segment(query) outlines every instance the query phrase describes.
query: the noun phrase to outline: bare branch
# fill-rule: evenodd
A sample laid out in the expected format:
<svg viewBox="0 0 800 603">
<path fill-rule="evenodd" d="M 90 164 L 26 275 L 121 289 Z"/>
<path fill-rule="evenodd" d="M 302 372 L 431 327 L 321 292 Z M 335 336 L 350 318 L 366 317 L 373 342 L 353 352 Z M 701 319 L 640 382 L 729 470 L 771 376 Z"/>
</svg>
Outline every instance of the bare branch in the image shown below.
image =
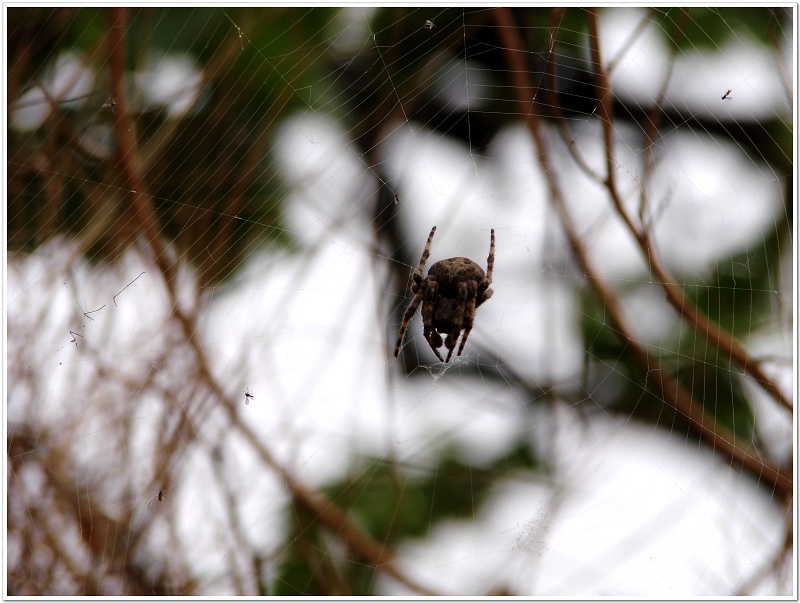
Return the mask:
<svg viewBox="0 0 800 603">
<path fill-rule="evenodd" d="M 574 255 L 587 279 L 601 302 L 616 332 L 640 367 L 651 377 L 661 392 L 664 400 L 686 419 L 693 431 L 717 450 L 727 455 L 732 461 L 745 467 L 759 480 L 769 484 L 784 497 L 792 497 L 793 477 L 791 468 L 784 469 L 775 467 L 765 459 L 765 455 L 742 449 L 736 443 L 736 438 L 719 425 L 715 418 L 707 414 L 700 403 L 671 377 L 659 359 L 653 356 L 633 336 L 633 331 L 623 311 L 621 302 L 613 289 L 598 273 L 567 209 L 561 187 L 555 176 L 556 172 L 550 162 L 550 154 L 541 131 L 541 127 L 535 114 L 522 113 L 527 115 L 526 124 L 533 139 L 548 184 L 550 200 L 558 214 Z M 519 105 L 524 106 L 527 100 L 518 93 L 528 88 L 528 73 L 521 64 L 522 43 L 509 9 L 496 7 L 493 11 L 503 42 L 503 47 L 515 81 Z"/>
<path fill-rule="evenodd" d="M 134 280 L 129 283 L 120 291 L 117 294 L 113 296 L 113 299 L 115 306 L 117 305 L 115 300 L 117 296 L 118 296 L 126 289 L 136 281 L 141 275 L 145 274 L 145 272 L 141 272 Z"/>
<path fill-rule="evenodd" d="M 175 286 L 175 265 L 167 260 L 166 247 L 160 238 L 155 217 L 142 176 L 142 170 L 127 109 L 128 105 L 122 81 L 125 50 L 123 35 L 126 18 L 126 8 L 112 8 L 112 26 L 109 31 L 109 47 L 111 55 L 111 68 L 112 95 L 118 99 L 115 127 L 118 141 L 118 160 L 124 183 L 134 207 L 134 217 L 146 239 L 165 284 L 172 309 L 172 318 L 177 321 L 184 339 L 192 351 L 198 377 L 212 394 L 209 403 L 214 402 L 226 412 L 230 421 L 239 431 L 265 464 L 275 472 L 291 491 L 294 499 L 302 504 L 321 522 L 378 570 L 383 572 L 422 595 L 433 596 L 435 592 L 417 583 L 397 567 L 395 555 L 386 545 L 377 542 L 349 519 L 347 515 L 322 494 L 301 484 L 273 458 L 258 435 L 237 416 L 235 403 L 227 398 L 212 373 L 196 334 L 197 328 L 195 317 L 179 308 Z"/>
<path fill-rule="evenodd" d="M 680 316 L 690 324 L 720 351 L 730 358 L 759 385 L 786 409 L 792 412 L 793 404 L 779 387 L 769 379 L 749 352 L 719 326 L 700 312 L 677 283 L 675 277 L 664 267 L 655 251 L 649 232 L 643 225 L 639 227 L 635 224 L 623 205 L 616 183 L 614 164 L 614 141 L 612 123 L 611 91 L 608 77 L 603 69 L 599 45 L 597 18 L 596 9 L 589 10 L 591 56 L 595 69 L 598 87 L 600 91 L 600 115 L 606 152 L 607 175 L 604 182 L 615 209 L 635 238 L 650 269 L 665 292 L 667 299 Z"/>
</svg>

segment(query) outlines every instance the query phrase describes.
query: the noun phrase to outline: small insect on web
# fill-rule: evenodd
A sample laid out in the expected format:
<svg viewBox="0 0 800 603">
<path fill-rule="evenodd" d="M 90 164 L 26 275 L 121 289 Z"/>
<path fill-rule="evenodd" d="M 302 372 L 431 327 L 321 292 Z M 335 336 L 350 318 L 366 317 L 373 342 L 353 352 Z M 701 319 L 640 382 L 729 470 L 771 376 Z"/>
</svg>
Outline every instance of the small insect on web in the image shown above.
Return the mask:
<svg viewBox="0 0 800 603">
<path fill-rule="evenodd" d="M 426 20 L 424 26 L 423 24 L 423 28 L 431 30 L 436 26 L 432 20 Z"/>
<path fill-rule="evenodd" d="M 156 504 L 164 501 L 166 497 L 166 493 L 162 490 L 159 490 L 158 494 L 149 501 L 147 505 L 147 510 L 151 510 Z"/>
<path fill-rule="evenodd" d="M 248 405 L 251 399 L 254 400 L 255 398 L 253 394 L 249 388 L 248 387 L 244 393 L 245 395 L 245 404 Z"/>
<path fill-rule="evenodd" d="M 733 90 L 729 89 L 724 93 L 726 94 L 722 95 L 721 100 L 730 101 L 734 98 L 731 95 L 732 91 Z"/>
</svg>

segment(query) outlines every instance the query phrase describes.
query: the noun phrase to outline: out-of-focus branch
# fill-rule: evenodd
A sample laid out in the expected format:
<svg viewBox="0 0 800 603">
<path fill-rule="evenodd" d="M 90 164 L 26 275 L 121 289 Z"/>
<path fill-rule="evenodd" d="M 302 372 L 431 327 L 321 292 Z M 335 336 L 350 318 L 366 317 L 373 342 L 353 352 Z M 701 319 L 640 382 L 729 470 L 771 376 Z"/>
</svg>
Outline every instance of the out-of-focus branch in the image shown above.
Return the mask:
<svg viewBox="0 0 800 603">
<path fill-rule="evenodd" d="M 117 104 L 115 112 L 114 131 L 117 141 L 117 168 L 121 177 L 121 185 L 130 201 L 133 213 L 133 218 L 145 239 L 149 249 L 154 255 L 153 260 L 165 278 L 165 283 L 172 298 L 174 294 L 176 266 L 168 260 L 165 243 L 161 240 L 156 217 L 142 175 L 143 171 L 137 148 L 133 124 L 130 119 L 129 104 L 124 84 L 125 60 L 125 45 L 123 35 L 125 29 L 128 9 L 124 7 L 115 7 L 110 9 L 111 21 L 108 33 L 111 97 L 115 98 Z"/>
<path fill-rule="evenodd" d="M 639 219 L 643 229 L 647 230 L 647 186 L 649 182 L 651 171 L 654 167 L 655 163 L 653 152 L 655 142 L 663 112 L 663 106 L 666 96 L 666 91 L 670 81 L 675 63 L 675 50 L 683 36 L 685 22 L 688 15 L 688 11 L 681 11 L 674 32 L 673 42 L 670 47 L 669 64 L 668 69 L 649 117 L 645 133 L 645 146 L 642 161 L 642 177 L 640 185 L 640 196 Z"/>
<path fill-rule="evenodd" d="M 667 87 L 673 71 L 674 61 L 670 60 L 668 70 L 663 82 L 657 98 L 649 117 L 647 127 L 645 130 L 645 147 L 642 159 L 642 177 L 639 186 L 640 197 L 639 212 L 639 221 L 645 231 L 647 228 L 646 224 L 647 216 L 647 185 L 649 181 L 651 173 L 655 165 L 655 161 L 653 155 L 653 149 L 662 113 L 662 107 L 665 97 Z"/>
<path fill-rule="evenodd" d="M 744 467 L 759 480 L 769 484 L 787 500 L 792 497 L 793 479 L 791 468 L 782 470 L 764 460 L 764 455 L 751 453 L 736 445 L 735 436 L 720 427 L 714 417 L 707 414 L 700 403 L 693 399 L 693 395 L 674 380 L 657 357 L 653 356 L 633 337 L 633 333 L 616 292 L 599 275 L 567 209 L 566 203 L 550 159 L 550 155 L 536 114 L 528 111 L 528 100 L 521 94 L 518 101 L 522 115 L 526 115 L 526 125 L 534 142 L 538 158 L 547 180 L 550 200 L 558 214 L 574 255 L 589 283 L 599 298 L 613 327 L 636 361 L 660 390 L 665 401 L 687 420 L 692 430 L 715 449 L 726 455 L 731 461 Z M 524 49 L 510 10 L 506 8 L 494 8 L 493 12 L 503 41 L 502 45 L 515 81 L 515 90 L 522 91 L 530 88 L 529 76 L 523 61 Z"/>
<path fill-rule="evenodd" d="M 49 546 L 82 585 L 81 594 L 112 595 L 104 581 L 104 571 L 124 582 L 124 593 L 139 596 L 170 593 L 165 583 L 152 577 L 146 578 L 140 568 L 134 564 L 130 553 L 131 519 L 129 511 L 119 519 L 112 518 L 103 511 L 103 506 L 93 499 L 87 490 L 76 488 L 74 479 L 65 463 L 66 456 L 57 450 L 39 451 L 36 444 L 40 441 L 52 441 L 52 436 L 21 423 L 15 423 L 13 441 L 8 443 L 8 456 L 12 472 L 19 475 L 27 465 L 38 463 L 45 479 L 47 495 L 42 499 L 53 501 L 43 526 L 32 517 L 33 522 L 41 529 Z M 80 567 L 82 555 L 74 550 L 74 542 L 67 540 L 54 529 L 59 519 L 69 518 L 69 524 L 77 529 L 86 548 L 91 555 L 88 569 Z M 185 592 L 192 594 L 193 589 L 188 582 L 181 586 Z M 33 453 L 35 459 L 20 460 Z"/>
<path fill-rule="evenodd" d="M 652 23 L 653 18 L 656 14 L 656 9 L 651 6 L 642 17 L 638 25 L 631 33 L 618 51 L 614 59 L 610 60 L 607 71 L 609 75 L 612 73 L 636 40 L 639 37 L 646 27 Z"/>
<path fill-rule="evenodd" d="M 730 358 L 758 384 L 785 408 L 791 412 L 794 406 L 780 388 L 767 377 L 756 360 L 752 358 L 749 352 L 712 320 L 702 314 L 680 287 L 672 274 L 664 267 L 655 251 L 649 231 L 643 224 L 639 227 L 634 222 L 624 207 L 616 185 L 615 173 L 612 98 L 609 80 L 603 67 L 599 43 L 599 35 L 596 9 L 592 8 L 589 12 L 591 58 L 594 65 L 599 93 L 599 115 L 603 130 L 603 138 L 606 151 L 606 160 L 607 172 L 604 184 L 616 210 L 636 240 L 652 272 L 665 292 L 667 299 L 680 316 L 690 324 L 720 351 Z"/>
<path fill-rule="evenodd" d="M 128 191 L 134 211 L 133 217 L 153 253 L 155 262 L 164 280 L 172 309 L 172 317 L 179 323 L 183 336 L 194 354 L 198 379 L 202 381 L 239 431 L 265 464 L 277 474 L 291 492 L 295 501 L 303 505 L 319 522 L 345 541 L 356 553 L 376 568 L 422 595 L 433 596 L 435 592 L 417 583 L 397 567 L 395 554 L 386 545 L 379 543 L 349 519 L 346 514 L 322 494 L 303 485 L 273 458 L 257 434 L 239 419 L 233 402 L 228 399 L 213 376 L 200 343 L 196 336 L 197 326 L 194 316 L 182 310 L 177 302 L 175 265 L 169 261 L 166 246 L 160 237 L 155 214 L 150 203 L 142 175 L 142 167 L 127 108 L 128 104 L 123 84 L 125 46 L 122 33 L 125 29 L 127 8 L 117 7 L 111 9 L 112 21 L 108 36 L 110 54 L 112 95 L 117 99 L 117 118 L 116 123 L 118 168 L 122 176 L 124 189 Z"/>
<path fill-rule="evenodd" d="M 204 378 L 217 396 L 232 422 L 264 463 L 278 475 L 291 492 L 296 503 L 304 507 L 326 527 L 343 540 L 360 556 L 368 561 L 376 569 L 385 573 L 414 591 L 425 596 L 437 596 L 436 592 L 418 583 L 397 567 L 396 558 L 392 550 L 387 546 L 377 542 L 367 533 L 348 519 L 347 515 L 321 493 L 302 484 L 274 459 L 261 440 L 260 436 L 241 420 L 235 412 L 233 403 L 228 402 L 224 394 L 209 374 Z M 207 366 L 203 365 L 202 369 L 207 370 Z"/>
<path fill-rule="evenodd" d="M 771 558 L 767 559 L 761 567 L 756 569 L 746 581 L 738 587 L 733 596 L 745 596 L 752 595 L 753 590 L 770 575 L 775 575 L 783 564 L 794 564 L 792 552 L 793 550 L 793 520 L 790 514 L 787 514 L 786 528 L 783 546 L 776 550 Z"/>
<path fill-rule="evenodd" d="M 602 183 L 602 177 L 598 174 L 588 165 L 575 144 L 574 138 L 567 129 L 557 92 L 557 82 L 555 76 L 556 59 L 554 51 L 558 28 L 558 23 L 563 16 L 565 8 L 553 7 L 550 12 L 549 33 L 549 47 L 545 66 L 546 88 L 549 108 L 556 118 L 555 123 L 568 151 L 581 170 L 590 178 L 598 183 Z"/>
</svg>

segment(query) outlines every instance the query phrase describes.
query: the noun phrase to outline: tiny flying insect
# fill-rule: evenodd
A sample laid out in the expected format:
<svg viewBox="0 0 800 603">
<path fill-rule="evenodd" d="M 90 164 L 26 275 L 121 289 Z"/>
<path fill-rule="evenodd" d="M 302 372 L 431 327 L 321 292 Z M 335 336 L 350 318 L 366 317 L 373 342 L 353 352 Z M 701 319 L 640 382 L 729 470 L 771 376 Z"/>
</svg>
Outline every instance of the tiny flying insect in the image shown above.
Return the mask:
<svg viewBox="0 0 800 603">
<path fill-rule="evenodd" d="M 254 400 L 255 398 L 250 389 L 248 387 L 245 392 L 245 404 L 248 405 L 251 399 Z"/>
<path fill-rule="evenodd" d="M 154 497 L 148 502 L 147 509 L 150 510 L 154 507 L 157 502 L 164 502 L 166 495 L 163 490 L 159 490 L 158 494 Z"/>
<path fill-rule="evenodd" d="M 436 26 L 432 20 L 426 20 L 424 25 L 423 28 L 431 30 Z"/>
<path fill-rule="evenodd" d="M 731 96 L 732 90 L 730 89 L 728 89 L 725 94 L 721 97 L 721 100 L 730 101 L 731 101 L 733 97 Z"/>
</svg>

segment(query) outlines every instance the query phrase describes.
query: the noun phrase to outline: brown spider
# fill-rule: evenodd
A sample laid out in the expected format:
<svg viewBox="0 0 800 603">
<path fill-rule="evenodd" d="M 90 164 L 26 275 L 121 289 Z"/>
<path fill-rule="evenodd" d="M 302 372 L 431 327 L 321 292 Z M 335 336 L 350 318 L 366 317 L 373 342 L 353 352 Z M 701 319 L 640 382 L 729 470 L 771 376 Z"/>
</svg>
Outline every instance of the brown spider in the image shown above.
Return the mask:
<svg viewBox="0 0 800 603">
<path fill-rule="evenodd" d="M 411 290 L 414 296 L 406 310 L 402 320 L 394 354 L 397 357 L 409 323 L 421 302 L 424 338 L 440 361 L 448 363 L 463 329 L 463 334 L 457 355 L 461 354 L 473 325 L 476 309 L 493 295 L 493 291 L 489 287 L 492 282 L 495 244 L 494 229 L 491 230 L 491 240 L 486 272 L 476 263 L 464 257 L 456 257 L 439 261 L 432 265 L 427 276 L 423 276 L 424 267 L 430 253 L 431 242 L 436 230 L 436 225 L 431 231 L 417 268 L 413 274 Z M 444 344 L 449 351 L 445 361 L 438 350 Z M 444 341 L 439 333 L 448 335 Z"/>
</svg>

